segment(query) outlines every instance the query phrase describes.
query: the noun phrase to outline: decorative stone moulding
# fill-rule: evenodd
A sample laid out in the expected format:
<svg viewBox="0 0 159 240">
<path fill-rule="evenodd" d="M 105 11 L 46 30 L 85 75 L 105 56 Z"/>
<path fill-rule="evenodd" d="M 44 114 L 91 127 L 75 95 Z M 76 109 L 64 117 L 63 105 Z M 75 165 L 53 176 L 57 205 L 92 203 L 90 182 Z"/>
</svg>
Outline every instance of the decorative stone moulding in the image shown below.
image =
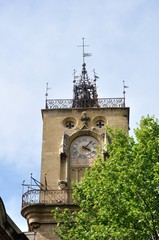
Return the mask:
<svg viewBox="0 0 159 240">
<path fill-rule="evenodd" d="M 58 184 L 61 189 L 63 189 L 67 187 L 67 181 L 65 180 L 59 180 Z"/>
</svg>

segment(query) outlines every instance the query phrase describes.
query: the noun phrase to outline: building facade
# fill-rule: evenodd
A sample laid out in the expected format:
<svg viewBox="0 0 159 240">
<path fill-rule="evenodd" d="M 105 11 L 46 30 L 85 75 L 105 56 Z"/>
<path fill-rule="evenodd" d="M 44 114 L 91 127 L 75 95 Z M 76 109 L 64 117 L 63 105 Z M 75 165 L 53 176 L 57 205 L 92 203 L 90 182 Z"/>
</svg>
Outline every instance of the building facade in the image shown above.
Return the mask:
<svg viewBox="0 0 159 240">
<path fill-rule="evenodd" d="M 4 204 L 1 198 L 0 199 L 0 239 L 3 240 L 28 240 L 27 236 L 22 232 L 9 216 L 6 211 Z"/>
<path fill-rule="evenodd" d="M 36 181 L 31 175 L 32 180 L 37 183 L 39 188 L 32 188 L 32 186 L 23 194 L 22 205 L 22 215 L 26 218 L 28 225 L 28 230 L 35 233 L 35 240 L 44 240 L 59 239 L 54 233 L 52 229 L 56 227 L 56 222 L 51 212 L 54 208 L 59 207 L 62 209 L 67 208 L 71 209 L 73 211 L 79 208 L 73 203 L 72 196 L 72 182 L 78 183 L 82 178 L 86 169 L 91 167 L 98 153 L 100 154 L 104 161 L 105 156 L 103 150 L 106 144 L 106 126 L 113 128 L 121 128 L 128 132 L 129 126 L 129 108 L 125 106 L 125 97 L 121 98 L 98 98 L 96 83 L 98 77 L 94 74 L 93 79 L 90 79 L 87 72 L 84 55 L 83 56 L 83 61 L 81 75 L 77 77 L 74 74 L 73 87 L 73 99 L 46 99 L 46 108 L 42 110 L 43 128 L 42 150 L 41 169 L 41 173 L 40 182 Z"/>
</svg>

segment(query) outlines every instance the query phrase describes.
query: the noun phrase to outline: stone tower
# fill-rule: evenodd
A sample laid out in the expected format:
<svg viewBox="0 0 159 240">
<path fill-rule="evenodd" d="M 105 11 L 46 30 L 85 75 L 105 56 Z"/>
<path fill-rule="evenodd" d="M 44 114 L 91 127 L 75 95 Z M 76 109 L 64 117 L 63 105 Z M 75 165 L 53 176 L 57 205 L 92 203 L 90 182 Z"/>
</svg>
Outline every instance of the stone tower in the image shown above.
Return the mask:
<svg viewBox="0 0 159 240">
<path fill-rule="evenodd" d="M 39 182 L 32 177 L 31 178 L 38 184 L 38 189 L 30 186 L 23 195 L 22 202 L 22 214 L 27 220 L 29 232 L 34 232 L 36 240 L 43 240 L 60 239 L 54 235 L 53 227 L 56 227 L 56 223 L 51 212 L 55 207 L 68 208 L 74 210 L 79 208 L 73 203 L 71 195 L 71 185 L 72 181 L 78 183 L 84 175 L 85 169 L 90 167 L 93 163 L 99 147 L 102 149 L 105 144 L 106 137 L 105 126 L 107 125 L 113 128 L 124 128 L 128 133 L 129 119 L 129 108 L 125 106 L 125 97 L 121 98 L 98 98 L 96 85 L 97 77 L 95 73 L 92 80 L 88 77 L 85 61 L 86 52 L 84 54 L 84 42 L 83 44 L 83 61 L 81 75 L 77 77 L 74 73 L 73 88 L 73 99 L 46 99 L 46 105 L 45 109 L 42 109 L 43 127 L 42 152 L 41 167 L 41 178 Z"/>
</svg>

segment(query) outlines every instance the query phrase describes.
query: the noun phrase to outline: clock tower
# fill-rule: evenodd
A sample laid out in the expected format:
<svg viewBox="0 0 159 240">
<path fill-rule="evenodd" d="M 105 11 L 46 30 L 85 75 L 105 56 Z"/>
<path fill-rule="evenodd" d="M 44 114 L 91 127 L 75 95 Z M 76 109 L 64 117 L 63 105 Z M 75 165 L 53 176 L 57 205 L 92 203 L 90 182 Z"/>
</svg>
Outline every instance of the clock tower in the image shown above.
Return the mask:
<svg viewBox="0 0 159 240">
<path fill-rule="evenodd" d="M 31 176 L 32 181 L 39 187 L 34 187 L 33 184 L 29 185 L 27 191 L 23 193 L 22 204 L 22 214 L 27 220 L 29 231 L 34 233 L 36 240 L 60 239 L 54 235 L 53 228 L 56 228 L 56 223 L 51 212 L 54 208 L 59 207 L 62 209 L 67 208 L 71 209 L 73 211 L 79 208 L 73 203 L 72 196 L 72 182 L 78 183 L 82 178 L 86 169 L 92 166 L 93 163 L 98 152 L 99 151 L 104 161 L 104 155 L 102 151 L 106 142 L 106 132 L 105 127 L 109 126 L 112 128 L 121 128 L 128 132 L 129 124 L 129 108 L 125 106 L 125 94 L 123 98 L 98 98 L 96 83 L 98 78 L 95 72 L 92 79 L 89 78 L 86 67 L 85 57 L 89 55 L 84 52 L 84 41 L 83 43 L 83 61 L 81 74 L 77 77 L 74 71 L 73 88 L 73 99 L 46 99 L 46 105 L 45 109 L 42 109 L 43 129 L 42 148 L 41 171 L 40 181 L 39 182 Z"/>
</svg>

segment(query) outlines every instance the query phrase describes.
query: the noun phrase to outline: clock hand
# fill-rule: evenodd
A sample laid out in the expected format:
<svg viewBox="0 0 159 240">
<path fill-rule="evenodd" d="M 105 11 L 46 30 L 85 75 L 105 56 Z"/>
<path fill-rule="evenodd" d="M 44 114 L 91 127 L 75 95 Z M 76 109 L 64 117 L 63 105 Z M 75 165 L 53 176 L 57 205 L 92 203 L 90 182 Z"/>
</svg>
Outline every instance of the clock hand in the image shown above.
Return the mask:
<svg viewBox="0 0 159 240">
<path fill-rule="evenodd" d="M 84 146 L 86 147 L 94 141 L 90 141 L 89 143 Z"/>
<path fill-rule="evenodd" d="M 92 150 L 86 147 L 87 146 L 82 146 L 82 148 L 86 149 L 86 150 L 90 151 Z"/>
</svg>

